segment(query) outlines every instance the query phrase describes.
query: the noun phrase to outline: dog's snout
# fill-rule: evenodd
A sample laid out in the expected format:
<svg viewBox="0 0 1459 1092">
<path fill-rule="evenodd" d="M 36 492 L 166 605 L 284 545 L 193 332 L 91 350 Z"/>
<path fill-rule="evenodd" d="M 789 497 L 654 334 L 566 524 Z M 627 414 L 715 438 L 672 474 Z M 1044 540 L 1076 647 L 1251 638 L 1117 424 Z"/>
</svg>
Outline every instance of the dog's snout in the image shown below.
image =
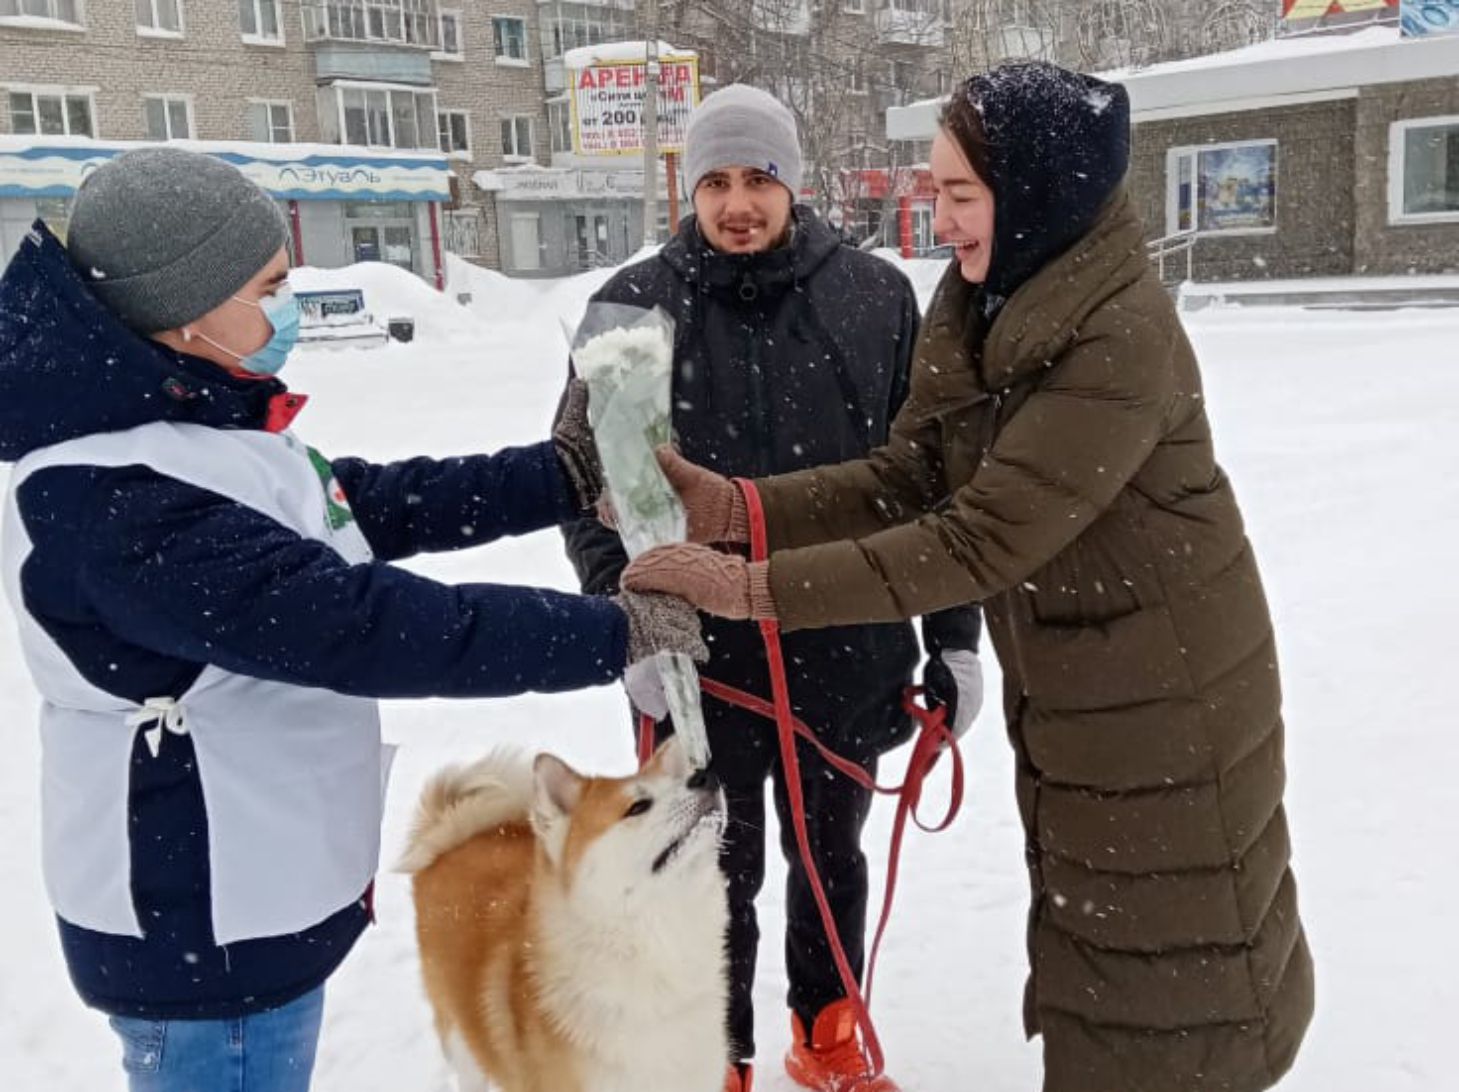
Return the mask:
<svg viewBox="0 0 1459 1092">
<path fill-rule="evenodd" d="M 692 772 L 686 783 L 687 787 L 692 790 L 705 791 L 716 791 L 720 786 L 720 781 L 717 775 L 710 769 L 706 767 Z"/>
</svg>

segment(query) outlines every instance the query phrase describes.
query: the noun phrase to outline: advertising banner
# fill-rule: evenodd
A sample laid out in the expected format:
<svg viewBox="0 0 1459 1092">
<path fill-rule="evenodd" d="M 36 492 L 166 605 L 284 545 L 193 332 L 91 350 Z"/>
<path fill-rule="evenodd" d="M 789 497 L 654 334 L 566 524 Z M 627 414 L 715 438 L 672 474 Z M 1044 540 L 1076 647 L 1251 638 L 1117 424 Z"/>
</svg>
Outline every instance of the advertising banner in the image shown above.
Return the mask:
<svg viewBox="0 0 1459 1092">
<path fill-rule="evenodd" d="M 1283 0 L 1279 33 L 1285 35 L 1302 33 L 1317 29 L 1348 25 L 1397 22 L 1400 0 Z"/>
<path fill-rule="evenodd" d="M 1400 17 L 1403 37 L 1408 38 L 1422 38 L 1446 35 L 1459 35 L 1459 0 L 1402 0 Z"/>
<path fill-rule="evenodd" d="M 281 199 L 375 201 L 448 201 L 450 172 L 443 157 L 424 155 L 418 158 L 338 154 L 309 154 L 305 149 L 287 145 L 269 146 L 268 153 L 248 154 L 232 150 L 191 143 L 184 146 L 230 162 L 272 196 Z M 114 145 L 77 141 L 59 141 L 53 145 L 45 143 L 45 138 L 9 138 L 0 138 L 0 197 L 60 197 L 73 195 L 86 176 L 109 159 L 135 145 L 120 143 Z"/>
<path fill-rule="evenodd" d="M 643 153 L 643 113 L 647 72 L 646 62 L 617 61 L 568 69 L 574 151 L 581 155 L 622 156 Z M 660 62 L 658 106 L 658 148 L 661 153 L 677 153 L 683 151 L 685 127 L 689 116 L 700 100 L 698 55 L 665 55 Z"/>
<path fill-rule="evenodd" d="M 1272 229 L 1276 223 L 1275 192 L 1275 167 L 1276 145 L 1268 144 L 1202 151 L 1199 156 L 1200 214 L 1200 229 L 1205 231 Z"/>
</svg>

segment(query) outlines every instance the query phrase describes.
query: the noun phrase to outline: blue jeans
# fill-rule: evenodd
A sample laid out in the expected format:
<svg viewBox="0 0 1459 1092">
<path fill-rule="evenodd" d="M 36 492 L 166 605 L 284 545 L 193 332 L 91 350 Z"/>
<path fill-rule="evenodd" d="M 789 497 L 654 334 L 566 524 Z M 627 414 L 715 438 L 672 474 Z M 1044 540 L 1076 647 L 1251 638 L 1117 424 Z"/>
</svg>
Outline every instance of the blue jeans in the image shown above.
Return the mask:
<svg viewBox="0 0 1459 1092">
<path fill-rule="evenodd" d="M 323 1012 L 324 990 L 322 986 L 279 1008 L 242 1017 L 217 1020 L 158 1020 L 112 1017 L 109 1023 L 123 1043 L 123 1067 L 128 1076 L 130 1092 L 308 1092 Z"/>
</svg>

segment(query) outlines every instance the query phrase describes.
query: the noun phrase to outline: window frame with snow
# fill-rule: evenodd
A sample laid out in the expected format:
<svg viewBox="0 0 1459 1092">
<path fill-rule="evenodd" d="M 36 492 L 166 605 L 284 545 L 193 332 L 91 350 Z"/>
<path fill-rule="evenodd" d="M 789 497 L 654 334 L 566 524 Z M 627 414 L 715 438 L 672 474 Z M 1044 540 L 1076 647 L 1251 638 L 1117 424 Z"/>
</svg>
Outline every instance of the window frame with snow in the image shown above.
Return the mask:
<svg viewBox="0 0 1459 1092">
<path fill-rule="evenodd" d="M 11 26 L 23 27 L 34 25 L 27 21 L 34 19 L 48 20 L 46 29 L 73 32 L 84 32 L 86 28 L 85 0 L 0 0 L 0 27 Z M 33 7 L 44 7 L 45 15 L 27 9 Z M 60 13 L 67 7 L 75 17 L 69 18 Z"/>
<path fill-rule="evenodd" d="M 295 129 L 293 105 L 291 101 L 254 98 L 246 99 L 245 124 L 248 140 L 258 143 L 295 143 Z M 279 128 L 275 114 L 277 108 L 283 108 L 287 113 L 286 137 L 281 141 L 277 136 Z M 254 110 L 263 109 L 263 130 L 267 135 L 266 139 L 260 141 L 257 136 L 259 129 L 255 123 Z"/>
<path fill-rule="evenodd" d="M 198 139 L 197 135 L 194 112 L 194 96 L 188 93 L 172 92 L 145 92 L 141 95 L 143 106 L 143 122 L 147 141 L 168 141 Z M 162 117 L 166 136 L 154 136 L 149 108 L 152 102 L 161 102 L 163 109 Z M 174 132 L 174 118 L 173 107 L 180 104 L 183 108 L 187 131 L 180 135 Z"/>
<path fill-rule="evenodd" d="M 281 0 L 239 0 L 240 33 L 242 42 L 246 44 L 273 47 L 284 47 L 286 43 L 283 6 Z M 274 34 L 265 33 L 263 16 L 265 9 L 273 11 Z M 245 17 L 245 11 L 252 12 L 253 29 L 249 30 Z"/>
<path fill-rule="evenodd" d="M 138 37 L 158 38 L 172 40 L 183 39 L 186 35 L 186 21 L 184 0 L 134 0 L 134 17 L 136 33 Z M 175 14 L 177 26 L 173 28 L 161 25 L 160 13 L 164 5 L 169 6 Z M 152 21 L 147 23 L 142 22 L 144 5 L 148 10 Z"/>
<path fill-rule="evenodd" d="M 1447 223 L 1459 223 L 1459 114 L 1430 117 L 1401 119 L 1390 124 L 1389 187 L 1389 224 L 1395 226 Z M 1411 210 L 1410 171 L 1414 150 L 1410 144 L 1410 134 L 1424 130 L 1448 131 L 1445 150 L 1441 154 L 1443 158 L 1453 161 L 1454 178 L 1449 178 L 1448 163 L 1445 164 L 1444 191 L 1454 195 L 1454 205 L 1437 210 L 1417 211 Z"/>
<path fill-rule="evenodd" d="M 1275 137 L 1173 147 L 1166 152 L 1166 236 L 1179 236 L 1192 234 L 1198 237 L 1213 237 L 1268 236 L 1277 234 L 1280 227 L 1280 143 Z M 1253 225 L 1214 226 L 1202 223 L 1202 203 L 1199 198 L 1202 175 L 1202 157 L 1259 148 L 1270 149 L 1270 169 L 1271 179 L 1268 223 Z M 1182 171 L 1185 166 L 1189 167 L 1190 200 L 1188 209 L 1190 216 L 1189 224 L 1183 224 L 1182 214 L 1188 210 L 1182 196 L 1182 185 L 1187 177 Z"/>
<path fill-rule="evenodd" d="M 99 88 L 23 84 L 0 84 L 6 94 L 5 107 L 9 120 L 9 133 L 19 136 L 77 136 L 93 139 L 98 139 L 95 97 Z M 47 132 L 43 130 L 40 99 L 58 99 L 60 110 L 61 132 Z M 33 130 L 23 133 L 17 125 L 14 98 L 29 97 Z M 71 109 L 73 102 L 84 102 L 88 132 L 77 132 L 73 127 Z"/>
</svg>

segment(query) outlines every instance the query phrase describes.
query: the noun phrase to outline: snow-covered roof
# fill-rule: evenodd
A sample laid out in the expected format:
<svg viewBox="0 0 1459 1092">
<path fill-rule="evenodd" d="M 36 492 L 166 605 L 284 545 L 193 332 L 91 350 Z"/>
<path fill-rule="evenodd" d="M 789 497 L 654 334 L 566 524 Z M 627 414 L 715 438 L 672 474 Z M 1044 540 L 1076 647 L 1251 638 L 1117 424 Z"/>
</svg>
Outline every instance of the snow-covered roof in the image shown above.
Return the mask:
<svg viewBox="0 0 1459 1092">
<path fill-rule="evenodd" d="M 1310 35 L 1275 39 L 1231 51 L 1160 64 L 1137 70 L 1116 70 L 1098 75 L 1124 84 L 1130 93 L 1133 117 L 1136 122 L 1246 110 L 1356 95 L 1359 87 L 1443 77 L 1459 77 L 1459 36 L 1403 39 L 1397 27 L 1384 26 L 1343 34 Z M 945 99 L 934 99 L 887 110 L 888 136 L 893 139 L 926 140 L 935 135 L 937 118 Z"/>
<path fill-rule="evenodd" d="M 605 43 L 571 49 L 564 53 L 563 60 L 568 69 L 580 69 L 599 64 L 614 64 L 644 62 L 650 45 L 646 40 Z M 656 43 L 658 58 L 679 60 L 698 56 L 694 51 L 678 49 L 666 42 L 660 41 Z"/>
</svg>

